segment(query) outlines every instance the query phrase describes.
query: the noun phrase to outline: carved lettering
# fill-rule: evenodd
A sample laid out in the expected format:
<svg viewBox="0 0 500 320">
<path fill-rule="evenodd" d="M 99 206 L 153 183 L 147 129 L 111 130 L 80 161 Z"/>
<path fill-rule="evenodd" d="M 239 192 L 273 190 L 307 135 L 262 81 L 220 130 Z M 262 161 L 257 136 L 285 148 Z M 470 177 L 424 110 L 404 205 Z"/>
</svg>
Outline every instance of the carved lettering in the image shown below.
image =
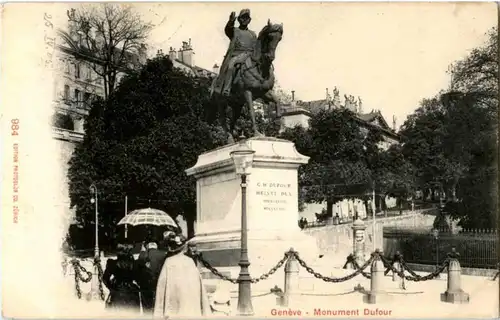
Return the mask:
<svg viewBox="0 0 500 320">
<path fill-rule="evenodd" d="M 264 211 L 275 212 L 282 212 L 287 210 L 288 205 L 290 201 L 289 197 L 293 197 L 292 188 L 292 184 L 288 183 L 274 182 L 256 182 L 256 195 L 261 199 L 262 203 L 262 207 Z"/>
</svg>

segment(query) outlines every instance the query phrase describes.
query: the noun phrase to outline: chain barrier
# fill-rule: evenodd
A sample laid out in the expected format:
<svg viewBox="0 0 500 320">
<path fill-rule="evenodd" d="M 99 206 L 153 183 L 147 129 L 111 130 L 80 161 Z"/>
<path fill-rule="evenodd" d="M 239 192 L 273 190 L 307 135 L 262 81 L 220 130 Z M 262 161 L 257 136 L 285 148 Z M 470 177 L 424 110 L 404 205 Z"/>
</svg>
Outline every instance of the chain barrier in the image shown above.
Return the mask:
<svg viewBox="0 0 500 320">
<path fill-rule="evenodd" d="M 403 258 L 400 252 L 398 250 L 394 255 L 392 261 L 388 264 L 386 264 L 386 260 L 385 259 L 383 260 L 385 267 L 386 265 L 386 271 L 385 269 L 384 276 L 386 276 L 391 270 L 391 266 L 395 266 L 394 265 L 396 262 L 400 264 L 401 266 L 402 258 Z"/>
<path fill-rule="evenodd" d="M 410 269 L 399 252 L 395 254 L 392 260 L 385 258 L 382 253 L 378 250 L 372 253 L 370 258 L 360 267 L 355 258 L 352 254 L 347 257 L 347 261 L 343 268 L 345 268 L 350 262 L 356 270 L 352 274 L 342 277 L 337 278 L 324 276 L 309 266 L 300 257 L 297 251 L 290 250 L 285 253 L 283 258 L 272 268 L 266 273 L 257 278 L 252 278 L 251 283 L 257 283 L 268 278 L 278 270 L 289 259 L 293 257 L 298 261 L 299 265 L 316 278 L 325 282 L 338 283 L 347 281 L 361 274 L 364 278 L 371 279 L 371 273 L 364 271 L 367 267 L 371 265 L 375 260 L 380 259 L 386 268 L 384 275 L 391 271 L 403 279 L 410 281 L 417 282 L 430 280 L 436 278 L 440 274 L 448 267 L 450 260 L 459 257 L 458 253 L 454 251 L 448 254 L 448 258 L 433 272 L 424 276 L 420 276 Z M 234 279 L 224 275 L 203 258 L 202 254 L 198 252 L 192 252 L 191 256 L 216 276 L 223 280 L 235 284 L 239 283 L 239 279 Z M 401 265 L 401 270 L 396 269 L 393 265 L 397 262 Z M 405 275 L 406 270 L 411 275 Z"/>
<path fill-rule="evenodd" d="M 290 258 L 291 258 L 294 252 L 290 250 L 284 254 L 284 257 L 272 268 L 266 273 L 265 273 L 259 277 L 251 280 L 252 283 L 257 283 L 261 281 L 266 279 L 273 274 L 280 268 L 281 268 L 286 261 Z"/>
<path fill-rule="evenodd" d="M 211 266 L 209 262 L 208 262 L 202 257 L 201 253 L 193 253 L 193 258 L 194 258 L 198 261 L 206 268 L 215 275 L 221 279 L 225 281 L 227 281 L 234 284 L 238 283 L 238 279 L 233 279 L 220 273 L 217 269 Z"/>
<path fill-rule="evenodd" d="M 206 268 L 219 278 L 225 281 L 235 284 L 239 283 L 239 279 L 234 279 L 228 276 L 224 275 L 219 271 L 215 267 L 211 266 L 209 262 L 205 260 L 200 252 L 191 252 L 191 256 L 202 264 Z M 289 251 L 284 254 L 284 256 L 279 262 L 266 273 L 257 278 L 252 278 L 250 283 L 257 283 L 268 278 L 273 274 L 280 268 L 281 268 L 286 261 L 291 257 L 291 251 Z"/>
<path fill-rule="evenodd" d="M 101 263 L 101 260 L 99 256 L 96 256 L 94 262 L 94 264 L 97 268 L 98 273 L 97 275 L 98 277 L 99 293 L 101 300 L 105 301 L 105 296 L 103 286 L 103 280 L 102 282 L 103 276 L 103 271 Z"/>
<path fill-rule="evenodd" d="M 389 267 L 392 272 L 397 274 L 400 277 L 405 279 L 409 281 L 417 282 L 430 280 L 436 278 L 440 274 L 447 268 L 449 264 L 450 258 L 448 258 L 444 261 L 442 265 L 438 266 L 435 271 L 425 276 L 420 276 L 410 269 L 406 262 L 401 258 L 400 262 L 403 270 L 398 270 L 391 265 L 389 260 L 382 256 L 381 257 L 385 264 Z M 410 275 L 404 275 L 406 270 Z"/>
<path fill-rule="evenodd" d="M 351 279 L 362 273 L 364 269 L 366 269 L 372 262 L 374 258 L 374 256 L 373 256 L 360 267 L 353 273 L 349 275 L 340 278 L 328 277 L 322 275 L 307 265 L 307 263 L 300 258 L 298 253 L 297 252 L 293 252 L 294 257 L 295 257 L 301 266 L 305 268 L 307 272 L 311 274 L 316 278 L 320 279 L 326 282 L 338 283 L 346 281 Z"/>
<path fill-rule="evenodd" d="M 353 262 L 352 260 L 352 263 L 354 267 L 356 270 L 360 270 L 361 275 L 366 278 L 369 279 L 371 279 L 371 274 L 367 272 L 364 271 L 359 265 L 355 259 Z"/>
<path fill-rule="evenodd" d="M 75 275 L 75 289 L 78 297 L 80 300 L 82 295 L 80 285 L 80 281 L 87 283 L 92 279 L 92 273 L 86 270 L 80 263 L 77 259 L 72 259 L 70 262 L 72 265 L 75 272 L 74 277 Z M 87 277 L 86 279 L 82 274 L 82 272 L 86 273 Z"/>
</svg>

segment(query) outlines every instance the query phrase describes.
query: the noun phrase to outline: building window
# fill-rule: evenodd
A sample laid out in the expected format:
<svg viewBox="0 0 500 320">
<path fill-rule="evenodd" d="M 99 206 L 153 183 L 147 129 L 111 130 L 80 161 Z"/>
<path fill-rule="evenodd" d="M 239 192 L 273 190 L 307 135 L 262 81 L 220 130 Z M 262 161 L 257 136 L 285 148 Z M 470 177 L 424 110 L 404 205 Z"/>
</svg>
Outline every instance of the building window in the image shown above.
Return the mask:
<svg viewBox="0 0 500 320">
<path fill-rule="evenodd" d="M 89 81 L 91 80 L 91 71 L 89 67 L 85 66 L 84 69 L 84 75 L 86 80 Z"/>
<path fill-rule="evenodd" d="M 76 78 L 80 78 L 80 64 L 76 63 L 75 66 L 75 76 Z"/>
<path fill-rule="evenodd" d="M 92 102 L 92 94 L 87 92 L 84 92 L 84 98 L 83 98 L 85 105 L 89 107 Z"/>
<path fill-rule="evenodd" d="M 72 119 L 69 115 L 58 113 L 57 113 L 53 115 L 52 120 L 52 125 L 57 128 L 69 130 L 74 131 L 74 123 Z"/>
<path fill-rule="evenodd" d="M 69 85 L 65 85 L 64 88 L 64 94 L 63 98 L 65 102 L 68 102 L 70 99 L 70 90 Z"/>
<path fill-rule="evenodd" d="M 64 70 L 66 74 L 69 74 L 70 72 L 70 65 L 69 61 L 65 61 L 65 70 Z"/>
<path fill-rule="evenodd" d="M 80 91 L 77 89 L 75 89 L 74 92 L 74 100 L 78 103 L 80 100 Z"/>
</svg>

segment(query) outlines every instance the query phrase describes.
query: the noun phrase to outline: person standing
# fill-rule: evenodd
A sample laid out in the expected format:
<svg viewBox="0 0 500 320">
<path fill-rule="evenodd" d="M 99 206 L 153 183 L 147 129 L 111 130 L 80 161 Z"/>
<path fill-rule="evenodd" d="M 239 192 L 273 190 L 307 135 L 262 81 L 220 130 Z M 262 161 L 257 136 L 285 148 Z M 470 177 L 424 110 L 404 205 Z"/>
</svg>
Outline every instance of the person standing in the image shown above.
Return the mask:
<svg viewBox="0 0 500 320">
<path fill-rule="evenodd" d="M 210 315 L 211 311 L 207 293 L 202 281 L 199 271 L 192 258 L 186 254 L 186 239 L 182 234 L 180 228 L 165 232 L 164 236 L 167 247 L 167 257 L 163 265 L 158 279 L 153 317 L 160 319 L 166 319 L 174 316 L 191 317 L 198 317 Z"/>
<path fill-rule="evenodd" d="M 147 244 L 146 252 L 145 250 L 140 253 L 137 261 L 141 269 L 141 279 L 139 283 L 141 289 L 142 305 L 144 313 L 152 313 L 154 308 L 154 301 L 156 293 L 156 288 L 159 275 L 164 262 L 166 258 L 166 252 L 158 250 L 158 246 L 154 241 Z"/>
<path fill-rule="evenodd" d="M 137 266 L 131 252 L 132 247 L 127 245 L 119 244 L 117 258 L 107 260 L 106 268 L 103 274 L 103 282 L 110 292 L 106 304 L 107 308 L 124 310 L 124 309 L 136 312 L 140 312 L 140 291 L 137 284 L 140 278 Z"/>
</svg>

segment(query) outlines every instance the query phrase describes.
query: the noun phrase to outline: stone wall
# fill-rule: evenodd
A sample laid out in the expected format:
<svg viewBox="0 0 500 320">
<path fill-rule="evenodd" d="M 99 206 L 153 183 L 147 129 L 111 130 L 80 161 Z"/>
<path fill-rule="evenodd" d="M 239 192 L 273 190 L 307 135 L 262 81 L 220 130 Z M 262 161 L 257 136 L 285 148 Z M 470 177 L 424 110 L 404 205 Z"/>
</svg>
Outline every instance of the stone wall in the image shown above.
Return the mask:
<svg viewBox="0 0 500 320">
<path fill-rule="evenodd" d="M 353 245 L 352 232 L 352 223 L 339 225 L 331 225 L 313 228 L 303 229 L 305 233 L 315 237 L 321 253 L 325 255 L 339 255 L 344 257 L 351 253 Z M 375 220 L 375 237 L 373 237 L 372 224 L 371 220 L 365 221 L 367 228 L 365 233 L 366 237 L 366 251 L 369 252 L 373 251 L 373 240 L 375 239 L 375 247 L 382 249 L 383 241 L 383 226 L 413 227 L 427 227 L 431 228 L 435 217 L 433 215 L 429 215 L 422 211 L 415 211 L 415 213 L 405 214 L 401 216 L 391 217 L 380 217 Z"/>
</svg>

